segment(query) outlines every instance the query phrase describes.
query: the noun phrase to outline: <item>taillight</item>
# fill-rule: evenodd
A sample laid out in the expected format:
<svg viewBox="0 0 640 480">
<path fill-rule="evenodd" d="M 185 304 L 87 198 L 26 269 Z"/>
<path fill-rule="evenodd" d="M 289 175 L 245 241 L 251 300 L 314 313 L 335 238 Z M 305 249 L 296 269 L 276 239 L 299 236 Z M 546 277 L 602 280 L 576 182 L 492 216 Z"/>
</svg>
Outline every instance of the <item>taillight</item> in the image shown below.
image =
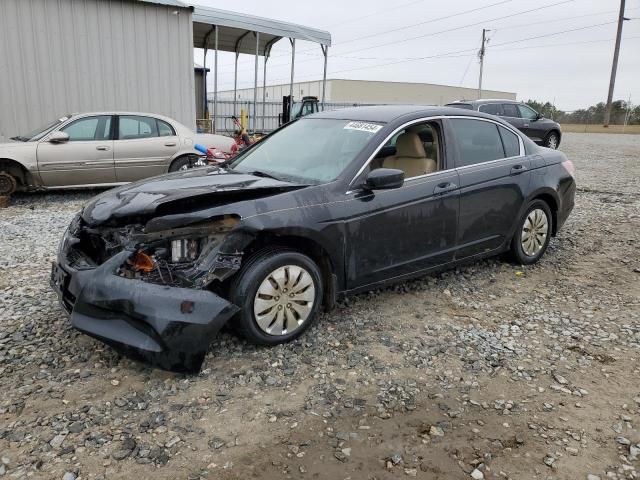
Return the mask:
<svg viewBox="0 0 640 480">
<path fill-rule="evenodd" d="M 575 178 L 576 170 L 574 165 L 573 162 L 567 159 L 568 160 L 562 161 L 562 165 L 565 169 L 571 176 Z"/>
</svg>

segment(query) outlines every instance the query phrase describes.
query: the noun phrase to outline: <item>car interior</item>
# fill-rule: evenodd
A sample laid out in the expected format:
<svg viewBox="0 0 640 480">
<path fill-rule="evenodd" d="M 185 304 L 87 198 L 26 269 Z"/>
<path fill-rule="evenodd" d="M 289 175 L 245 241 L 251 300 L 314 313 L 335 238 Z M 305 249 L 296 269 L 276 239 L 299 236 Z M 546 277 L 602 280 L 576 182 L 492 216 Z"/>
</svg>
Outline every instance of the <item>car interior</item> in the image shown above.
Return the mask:
<svg viewBox="0 0 640 480">
<path fill-rule="evenodd" d="M 441 155 L 438 126 L 432 121 L 413 125 L 399 132 L 384 145 L 372 161 L 371 170 L 379 168 L 389 168 L 402 170 L 405 174 L 405 179 L 411 178 L 435 172 L 442 168 Z"/>
</svg>

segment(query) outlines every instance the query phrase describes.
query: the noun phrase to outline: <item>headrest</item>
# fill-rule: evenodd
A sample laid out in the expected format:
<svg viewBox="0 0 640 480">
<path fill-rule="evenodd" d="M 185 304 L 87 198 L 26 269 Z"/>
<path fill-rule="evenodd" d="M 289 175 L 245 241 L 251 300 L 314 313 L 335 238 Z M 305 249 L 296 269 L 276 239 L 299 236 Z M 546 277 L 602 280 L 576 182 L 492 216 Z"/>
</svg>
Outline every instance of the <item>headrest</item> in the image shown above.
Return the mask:
<svg viewBox="0 0 640 480">
<path fill-rule="evenodd" d="M 401 157 L 426 158 L 426 153 L 422 142 L 417 134 L 409 132 L 400 135 L 396 142 L 396 156 Z"/>
<path fill-rule="evenodd" d="M 414 133 L 418 135 L 420 139 L 423 143 L 428 142 L 434 142 L 433 136 L 432 129 L 428 127 L 426 129 L 424 125 L 418 125 L 420 126 L 415 126 L 407 128 L 407 132 Z"/>
</svg>

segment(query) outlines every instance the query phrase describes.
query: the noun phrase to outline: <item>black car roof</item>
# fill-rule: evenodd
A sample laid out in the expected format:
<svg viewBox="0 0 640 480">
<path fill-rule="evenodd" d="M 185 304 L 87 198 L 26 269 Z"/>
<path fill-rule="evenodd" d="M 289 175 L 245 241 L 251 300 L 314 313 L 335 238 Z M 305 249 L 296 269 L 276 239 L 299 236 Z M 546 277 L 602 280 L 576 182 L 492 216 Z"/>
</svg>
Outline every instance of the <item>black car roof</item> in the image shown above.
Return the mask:
<svg viewBox="0 0 640 480">
<path fill-rule="evenodd" d="M 322 112 L 309 116 L 313 118 L 340 119 L 345 120 L 364 121 L 388 123 L 398 118 L 408 116 L 422 117 L 435 116 L 457 116 L 464 115 L 495 119 L 496 118 L 480 112 L 469 110 L 462 111 L 458 108 L 452 107 L 409 105 L 382 105 L 376 106 L 353 107 Z"/>
</svg>

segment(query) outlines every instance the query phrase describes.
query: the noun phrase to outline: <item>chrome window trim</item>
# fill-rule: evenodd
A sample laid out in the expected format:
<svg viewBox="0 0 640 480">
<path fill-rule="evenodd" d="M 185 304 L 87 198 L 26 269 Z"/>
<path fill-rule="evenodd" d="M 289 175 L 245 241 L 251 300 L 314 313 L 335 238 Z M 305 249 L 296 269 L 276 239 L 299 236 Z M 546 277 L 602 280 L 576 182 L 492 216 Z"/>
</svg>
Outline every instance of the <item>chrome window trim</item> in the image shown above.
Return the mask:
<svg viewBox="0 0 640 480">
<path fill-rule="evenodd" d="M 504 128 L 513 133 L 517 136 L 519 143 L 519 155 L 464 166 L 460 167 L 454 167 L 427 174 L 405 179 L 407 181 L 432 175 L 451 170 L 456 170 L 488 164 L 496 162 L 518 158 L 525 156 L 524 143 L 520 134 L 517 130 L 510 126 L 505 125 L 497 121 L 487 118 L 464 115 L 436 115 L 438 116 L 424 117 L 406 122 L 392 131 L 371 155 L 350 181 L 348 187 L 346 194 L 350 194 L 355 191 L 351 189 L 354 182 L 362 173 L 388 141 L 397 133 L 401 130 L 413 124 L 432 120 L 447 119 L 465 119 L 478 120 L 488 122 Z"/>
</svg>

